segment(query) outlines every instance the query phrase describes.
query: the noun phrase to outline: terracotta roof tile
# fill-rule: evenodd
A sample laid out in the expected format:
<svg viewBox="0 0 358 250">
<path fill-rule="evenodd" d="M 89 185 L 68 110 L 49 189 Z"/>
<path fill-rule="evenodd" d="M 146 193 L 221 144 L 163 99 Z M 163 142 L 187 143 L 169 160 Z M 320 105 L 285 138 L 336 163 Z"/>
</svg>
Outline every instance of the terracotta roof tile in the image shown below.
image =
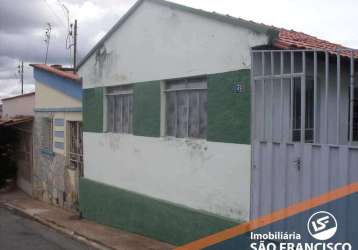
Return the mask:
<svg viewBox="0 0 358 250">
<path fill-rule="evenodd" d="M 41 69 L 54 74 L 61 77 L 79 82 L 81 82 L 81 77 L 72 71 L 64 71 L 46 64 L 31 64 L 29 65 L 35 68 Z"/>
<path fill-rule="evenodd" d="M 351 49 L 338 44 L 332 43 L 328 41 L 320 39 L 316 37 L 308 35 L 304 33 L 291 30 L 281 29 L 283 28 L 278 28 L 278 38 L 274 41 L 274 45 L 282 49 L 298 48 L 305 49 L 324 49 L 333 54 L 337 54 L 338 51 L 342 56 L 351 57 Z M 358 59 L 358 52 L 356 49 L 354 52 L 354 57 Z"/>
</svg>

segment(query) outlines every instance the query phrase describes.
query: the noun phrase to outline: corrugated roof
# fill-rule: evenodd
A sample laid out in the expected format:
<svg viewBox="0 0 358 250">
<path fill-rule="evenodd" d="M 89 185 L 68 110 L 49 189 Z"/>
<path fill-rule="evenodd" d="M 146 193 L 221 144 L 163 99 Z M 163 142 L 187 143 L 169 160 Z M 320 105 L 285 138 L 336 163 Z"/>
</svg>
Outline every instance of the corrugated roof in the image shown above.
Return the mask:
<svg viewBox="0 0 358 250">
<path fill-rule="evenodd" d="M 77 82 L 81 83 L 81 77 L 72 71 L 64 71 L 56 67 L 53 67 L 49 65 L 45 64 L 30 64 L 32 67 L 46 71 L 54 74 L 61 77 L 68 79 L 73 80 Z"/>
<path fill-rule="evenodd" d="M 28 93 L 20 95 L 10 97 L 4 98 L 1 100 L 3 101 L 6 100 L 4 101 L 14 99 L 22 97 L 30 96 L 35 94 L 35 92 L 31 92 L 29 93 Z"/>
<path fill-rule="evenodd" d="M 33 121 L 34 118 L 31 116 L 20 116 L 16 117 L 8 119 L 0 119 L 0 127 L 8 127 L 19 124 Z"/>
<path fill-rule="evenodd" d="M 312 49 L 321 49 L 326 50 L 330 53 L 335 54 L 338 52 L 343 56 L 351 57 L 352 53 L 350 48 L 321 39 L 301 32 L 295 32 L 297 31 L 282 29 L 278 29 L 278 37 L 274 40 L 273 45 L 280 48 L 285 49 L 295 48 Z M 358 51 L 354 51 L 354 57 L 358 59 Z"/>
</svg>

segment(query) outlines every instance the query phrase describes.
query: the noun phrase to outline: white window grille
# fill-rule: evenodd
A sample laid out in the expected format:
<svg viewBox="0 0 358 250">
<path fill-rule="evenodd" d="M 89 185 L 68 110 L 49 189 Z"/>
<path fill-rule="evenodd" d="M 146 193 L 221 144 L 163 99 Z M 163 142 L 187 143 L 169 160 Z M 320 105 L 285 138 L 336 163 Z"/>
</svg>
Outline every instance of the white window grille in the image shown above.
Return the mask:
<svg viewBox="0 0 358 250">
<path fill-rule="evenodd" d="M 167 81 L 165 90 L 166 100 L 166 135 L 181 138 L 187 137 L 194 138 L 206 138 L 207 130 L 207 83 L 206 78 L 199 77 L 201 78 L 194 78 L 175 80 Z"/>
<path fill-rule="evenodd" d="M 132 133 L 132 120 L 133 98 L 133 93 L 132 86 L 128 85 L 124 86 L 114 87 L 107 88 L 107 132 L 124 133 Z"/>
<path fill-rule="evenodd" d="M 41 119 L 41 125 L 42 129 L 41 134 L 41 148 L 49 152 L 52 152 L 53 148 L 53 119 L 50 117 L 45 117 Z"/>
<path fill-rule="evenodd" d="M 78 168 L 79 174 L 82 178 L 83 174 L 83 146 L 82 127 L 82 123 L 77 121 L 68 121 L 68 139 L 69 143 L 68 152 L 68 166 L 70 169 L 77 170 Z"/>
</svg>

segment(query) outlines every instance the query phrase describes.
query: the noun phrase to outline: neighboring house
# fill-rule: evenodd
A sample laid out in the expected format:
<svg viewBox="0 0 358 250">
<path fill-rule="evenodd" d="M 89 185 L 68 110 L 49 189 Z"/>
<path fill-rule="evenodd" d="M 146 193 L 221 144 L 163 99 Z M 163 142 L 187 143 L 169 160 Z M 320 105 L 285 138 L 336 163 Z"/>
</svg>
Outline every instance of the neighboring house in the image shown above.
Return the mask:
<svg viewBox="0 0 358 250">
<path fill-rule="evenodd" d="M 31 64 L 34 69 L 34 73 L 36 92 L 35 98 L 34 147 L 33 195 L 37 198 L 65 208 L 73 209 L 77 209 L 78 193 L 78 179 L 82 174 L 83 169 L 82 160 L 82 125 L 81 102 L 82 96 L 81 79 L 71 70 L 57 66 L 50 66 L 42 64 Z"/>
<path fill-rule="evenodd" d="M 2 118 L 2 110 L 3 106 L 4 105 L 0 104 L 0 118 Z"/>
<path fill-rule="evenodd" d="M 31 92 L 31 93 L 5 98 L 2 99 L 3 103 L 2 111 L 3 111 L 2 117 L 6 119 L 7 118 L 19 116 L 33 116 L 34 114 L 35 92 Z"/>
<path fill-rule="evenodd" d="M 290 48 L 304 47 L 309 48 L 331 49 L 327 54 L 335 53 L 333 48 L 341 48 L 319 40 L 314 45 L 304 43 L 317 38 L 298 33 L 214 13 L 207 12 L 160 0 L 139 0 L 87 55 L 78 66 L 78 72 L 83 77 L 84 153 L 84 178 L 80 178 L 80 207 L 84 217 L 127 230 L 146 235 L 178 245 L 231 226 L 261 214 L 260 206 L 265 207 L 265 212 L 271 212 L 276 204 L 265 201 L 272 198 L 276 191 L 291 190 L 289 181 L 273 190 L 273 185 L 291 179 L 282 172 L 272 172 L 264 168 L 280 157 L 288 160 L 279 166 L 305 166 L 306 162 L 292 154 L 286 157 L 283 149 L 278 156 L 271 147 L 257 146 L 262 138 L 257 137 L 258 130 L 267 131 L 272 139 L 273 132 L 292 136 L 286 142 L 292 145 L 305 145 L 299 125 L 306 120 L 300 120 L 299 107 L 308 107 L 312 101 L 311 92 L 307 92 L 308 99 L 299 98 L 299 87 L 287 87 L 296 85 L 296 76 L 306 80 L 304 68 L 312 70 L 312 61 L 304 61 L 310 64 L 297 72 L 293 64 L 293 72 L 287 63 L 298 59 L 284 56 L 283 73 L 267 75 L 271 69 L 277 73 L 277 55 L 270 57 L 274 50 L 285 49 L 290 56 Z M 276 78 L 291 81 L 285 88 L 259 92 L 259 88 L 251 89 L 251 80 L 266 82 Z M 322 131 L 319 125 L 312 127 L 312 109 L 306 111 L 311 116 L 307 121 L 307 142 L 312 142 L 313 130 Z M 270 109 L 272 102 L 265 102 L 270 98 L 284 102 L 282 116 L 276 116 L 281 108 Z M 350 70 L 349 59 L 342 59 L 342 73 Z M 342 101 L 348 102 L 347 89 L 343 89 L 347 82 L 342 80 Z M 268 57 L 260 61 L 255 55 L 266 51 Z M 284 197 L 285 204 L 291 204 L 298 198 Z M 357 163 L 354 152 L 352 160 L 345 159 L 352 166 Z M 328 94 L 333 97 L 338 95 L 333 88 Z M 347 112 L 347 103 L 338 106 Z M 342 139 L 348 130 L 342 126 Z M 348 115 L 341 116 L 347 126 Z M 287 127 L 278 127 L 282 119 Z M 254 151 L 250 151 L 253 137 Z M 259 73 L 253 71 L 252 59 L 255 68 Z M 337 130 L 331 127 L 329 134 Z M 323 114 L 315 113 L 316 119 Z M 278 98 L 279 93 L 286 97 Z M 328 123 L 321 121 L 320 126 Z M 299 181 L 292 178 L 293 183 Z"/>
<path fill-rule="evenodd" d="M 11 128 L 11 132 L 14 133 L 14 146 L 15 150 L 13 158 L 16 159 L 17 175 L 17 186 L 25 192 L 30 195 L 32 194 L 32 182 L 33 160 L 33 142 L 32 138 L 33 132 L 33 123 L 35 92 L 25 94 L 2 99 L 3 115 L 0 122 L 0 128 Z"/>
</svg>

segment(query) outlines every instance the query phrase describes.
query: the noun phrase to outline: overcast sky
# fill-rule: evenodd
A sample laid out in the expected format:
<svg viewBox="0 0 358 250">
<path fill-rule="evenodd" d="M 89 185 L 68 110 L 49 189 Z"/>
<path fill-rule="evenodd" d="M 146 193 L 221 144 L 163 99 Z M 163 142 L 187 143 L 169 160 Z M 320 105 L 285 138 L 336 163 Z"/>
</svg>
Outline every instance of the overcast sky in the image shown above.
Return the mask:
<svg viewBox="0 0 358 250">
<path fill-rule="evenodd" d="M 0 98 L 20 94 L 21 88 L 17 71 L 17 66 L 20 60 L 24 60 L 25 66 L 25 93 L 33 90 L 32 68 L 27 65 L 31 63 L 44 63 L 46 48 L 44 38 L 46 23 L 50 22 L 52 26 L 51 39 L 48 58 L 48 63 L 69 65 L 71 61 L 69 52 L 66 48 L 67 18 L 63 5 L 69 10 L 69 18 L 71 23 L 76 18 L 78 22 L 78 45 L 80 58 L 86 54 L 95 44 L 133 4 L 136 0 L 0 0 Z M 358 0 L 326 0 L 322 1 L 304 0 L 273 0 L 269 1 L 259 0 L 172 0 L 175 2 L 193 7 L 230 15 L 267 24 L 299 31 L 350 47 L 358 48 L 358 35 L 356 31 L 358 4 Z"/>
</svg>

